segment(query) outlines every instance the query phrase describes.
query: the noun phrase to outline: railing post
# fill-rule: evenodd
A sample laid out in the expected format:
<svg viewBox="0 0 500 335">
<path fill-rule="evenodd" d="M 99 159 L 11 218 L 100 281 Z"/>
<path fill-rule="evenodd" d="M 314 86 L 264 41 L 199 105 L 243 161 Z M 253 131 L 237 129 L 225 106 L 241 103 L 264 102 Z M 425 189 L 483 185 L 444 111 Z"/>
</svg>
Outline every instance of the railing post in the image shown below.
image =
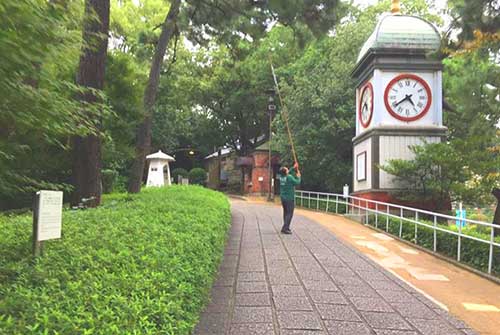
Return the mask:
<svg viewBox="0 0 500 335">
<path fill-rule="evenodd" d="M 369 207 L 368 200 L 365 200 L 366 209 L 365 210 L 365 218 L 366 216 L 365 224 L 368 225 L 369 223 Z"/>
<path fill-rule="evenodd" d="M 433 239 L 433 251 L 436 252 L 437 248 L 437 217 L 438 216 L 434 215 L 434 222 Z"/>
<path fill-rule="evenodd" d="M 461 212 L 460 211 L 459 218 L 459 233 L 458 237 L 457 252 L 457 261 L 460 262 L 461 256 L 461 244 L 462 226 L 462 221 L 460 220 L 461 216 Z"/>
<path fill-rule="evenodd" d="M 378 203 L 375 203 L 375 227 L 378 228 Z"/>
<path fill-rule="evenodd" d="M 330 199 L 330 194 L 327 194 L 327 200 L 325 212 L 329 213 L 328 212 Z"/>
<path fill-rule="evenodd" d="M 312 193 L 308 192 L 308 207 L 310 210 L 311 206 L 311 194 Z"/>
<path fill-rule="evenodd" d="M 349 210 L 350 200 L 348 196 L 345 201 L 346 205 L 346 214 L 349 214 Z"/>
<path fill-rule="evenodd" d="M 386 218 L 386 232 L 388 232 L 389 228 L 389 221 L 390 207 L 387 203 L 386 205 L 386 213 L 387 211 Z"/>
<path fill-rule="evenodd" d="M 400 208 L 400 222 L 399 233 L 399 237 L 402 238 L 402 229 L 403 219 L 404 211 L 403 213 L 403 208 Z"/>
<path fill-rule="evenodd" d="M 417 240 L 418 234 L 417 236 L 418 232 L 418 223 L 415 223 L 415 244 L 417 244 L 418 246 Z M 419 218 L 418 212 L 415 212 L 415 221 L 418 222 Z"/>
<path fill-rule="evenodd" d="M 319 210 L 319 197 L 320 197 L 319 193 L 317 193 L 317 210 Z"/>
<path fill-rule="evenodd" d="M 492 270 L 493 260 L 493 252 L 494 234 L 495 229 L 492 225 L 491 229 L 490 242 L 489 256 L 488 269 L 488 274 L 491 274 Z"/>
<path fill-rule="evenodd" d="M 303 207 L 303 197 L 304 195 L 302 190 L 301 192 L 301 198 L 300 196 L 301 203 L 300 201 L 300 206 Z"/>
<path fill-rule="evenodd" d="M 338 214 L 338 202 L 339 198 L 338 200 L 338 195 L 336 195 L 336 208 L 335 206 L 336 210 L 335 208 L 335 213 Z"/>
</svg>

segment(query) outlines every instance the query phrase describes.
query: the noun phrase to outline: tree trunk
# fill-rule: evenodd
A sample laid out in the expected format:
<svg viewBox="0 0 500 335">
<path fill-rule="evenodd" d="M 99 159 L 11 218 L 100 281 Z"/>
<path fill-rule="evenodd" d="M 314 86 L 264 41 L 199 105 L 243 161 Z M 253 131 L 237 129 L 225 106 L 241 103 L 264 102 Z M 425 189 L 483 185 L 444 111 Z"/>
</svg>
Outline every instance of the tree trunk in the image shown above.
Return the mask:
<svg viewBox="0 0 500 335">
<path fill-rule="evenodd" d="M 107 53 L 110 7 L 110 0 L 85 0 L 85 7 L 83 37 L 83 46 L 76 80 L 77 84 L 92 89 L 101 90 L 104 85 L 105 65 Z M 75 189 L 72 200 L 72 204 L 77 204 L 83 198 L 95 197 L 96 200 L 89 203 L 90 207 L 100 205 L 101 191 L 101 140 L 97 133 L 85 137 L 77 136 L 72 137 L 73 155 L 72 176 Z M 101 102 L 98 96 L 89 91 L 77 97 L 83 102 L 89 104 Z M 95 132 L 100 128 L 100 120 L 94 120 Z"/>
<path fill-rule="evenodd" d="M 160 73 L 167 47 L 173 35 L 176 25 L 176 21 L 178 17 L 181 0 L 174 0 L 171 4 L 169 11 L 162 26 L 162 30 L 160 36 L 153 58 L 149 75 L 148 83 L 145 89 L 143 104 L 144 110 L 144 118 L 137 131 L 136 146 L 136 154 L 133 164 L 131 168 L 128 189 L 129 193 L 137 193 L 141 190 L 146 155 L 149 153 L 151 146 L 152 122 L 152 117 L 156 99 L 159 83 Z"/>
</svg>

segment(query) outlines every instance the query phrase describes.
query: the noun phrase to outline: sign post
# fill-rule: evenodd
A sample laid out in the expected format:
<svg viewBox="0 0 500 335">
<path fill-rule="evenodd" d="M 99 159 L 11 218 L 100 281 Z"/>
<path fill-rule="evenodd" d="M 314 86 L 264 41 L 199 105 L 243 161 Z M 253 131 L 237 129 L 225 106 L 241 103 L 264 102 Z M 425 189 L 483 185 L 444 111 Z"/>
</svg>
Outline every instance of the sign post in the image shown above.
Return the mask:
<svg viewBox="0 0 500 335">
<path fill-rule="evenodd" d="M 462 228 L 467 225 L 466 221 L 463 219 L 466 219 L 466 211 L 467 210 L 463 209 L 463 205 L 461 201 L 459 204 L 459 208 L 460 209 L 456 210 L 456 218 L 457 218 L 456 222 L 456 226 L 460 228 Z"/>
<path fill-rule="evenodd" d="M 345 184 L 343 187 L 343 197 L 346 198 L 349 196 L 349 185 Z"/>
<path fill-rule="evenodd" d="M 62 191 L 38 191 L 35 196 L 33 210 L 33 255 L 36 257 L 40 256 L 43 252 L 43 241 L 53 239 L 57 239 L 61 237 L 62 217 L 63 193 Z"/>
</svg>

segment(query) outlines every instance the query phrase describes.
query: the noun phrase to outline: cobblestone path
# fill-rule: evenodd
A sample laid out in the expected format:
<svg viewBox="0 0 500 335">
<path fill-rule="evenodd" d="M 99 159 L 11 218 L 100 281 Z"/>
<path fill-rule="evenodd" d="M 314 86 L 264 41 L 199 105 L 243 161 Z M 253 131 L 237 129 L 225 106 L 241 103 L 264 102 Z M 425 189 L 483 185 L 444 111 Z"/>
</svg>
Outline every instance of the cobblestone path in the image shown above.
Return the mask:
<svg viewBox="0 0 500 335">
<path fill-rule="evenodd" d="M 282 223 L 280 207 L 252 204 L 241 201 L 233 201 L 233 221 L 229 239 L 218 278 L 212 290 L 212 300 L 202 315 L 194 334 L 199 335 L 360 335 L 368 334 L 387 335 L 434 335 L 477 334 L 465 324 L 450 315 L 414 289 L 335 237 L 331 232 L 312 220 L 296 215 L 292 224 L 293 235 L 283 235 L 279 233 Z"/>
</svg>

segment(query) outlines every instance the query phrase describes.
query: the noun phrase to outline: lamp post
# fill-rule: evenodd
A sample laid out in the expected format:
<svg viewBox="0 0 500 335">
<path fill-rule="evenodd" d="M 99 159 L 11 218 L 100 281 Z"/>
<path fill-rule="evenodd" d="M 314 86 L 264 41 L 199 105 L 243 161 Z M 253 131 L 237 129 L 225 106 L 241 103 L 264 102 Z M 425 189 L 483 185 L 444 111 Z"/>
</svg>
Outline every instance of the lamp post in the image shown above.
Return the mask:
<svg viewBox="0 0 500 335">
<path fill-rule="evenodd" d="M 198 149 L 188 146 L 190 147 L 182 147 L 171 150 L 174 154 L 172 155 L 180 162 L 181 166 L 187 166 L 181 164 L 190 164 L 192 169 L 194 166 L 194 162 L 195 156 L 200 152 Z M 181 153 L 181 152 L 185 153 L 182 156 L 183 158 L 179 160 L 176 156 L 177 153 Z"/>
<path fill-rule="evenodd" d="M 268 142 L 269 146 L 268 169 L 269 182 L 268 187 L 268 194 L 267 201 L 274 201 L 274 181 L 272 167 L 272 149 L 271 145 L 272 137 L 272 125 L 273 115 L 276 110 L 276 106 L 274 103 L 274 96 L 275 92 L 274 89 L 268 89 L 267 92 L 269 96 L 268 99 L 268 104 L 267 108 L 269 117 L 269 129 Z"/>
</svg>

